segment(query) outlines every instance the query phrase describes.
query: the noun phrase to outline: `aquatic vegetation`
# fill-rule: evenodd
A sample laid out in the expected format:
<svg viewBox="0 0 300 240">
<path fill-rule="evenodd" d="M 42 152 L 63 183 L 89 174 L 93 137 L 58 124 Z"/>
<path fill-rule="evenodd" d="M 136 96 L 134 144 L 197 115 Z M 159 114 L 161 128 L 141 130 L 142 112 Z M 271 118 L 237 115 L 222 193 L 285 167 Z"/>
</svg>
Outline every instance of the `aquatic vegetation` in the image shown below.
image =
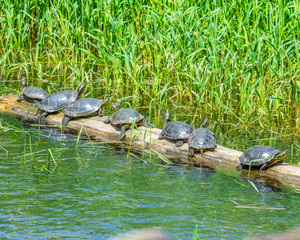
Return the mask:
<svg viewBox="0 0 300 240">
<path fill-rule="evenodd" d="M 1 69 L 2 79 L 12 79 L 12 76 L 26 74 L 38 80 L 38 85 L 42 85 L 52 91 L 55 85 L 73 87 L 77 85 L 87 70 L 91 68 L 99 74 L 99 79 L 89 78 L 89 88 L 95 95 L 99 88 L 119 99 L 131 95 L 131 104 L 141 104 L 145 101 L 150 102 L 150 108 L 169 108 L 175 105 L 183 105 L 187 107 L 196 107 L 203 112 L 209 112 L 220 119 L 231 119 L 239 122 L 246 128 L 256 122 L 263 126 L 274 124 L 288 123 L 299 127 L 299 92 L 300 84 L 297 78 L 299 71 L 299 20 L 297 13 L 300 7 L 298 1 L 264 1 L 260 2 L 230 1 L 199 2 L 195 1 L 181 2 L 182 1 L 168 2 L 156 0 L 150 1 L 138 1 L 134 4 L 129 1 L 105 1 L 99 2 L 94 0 L 82 1 L 1 1 L 2 11 L 0 22 Z M 20 86 L 20 83 L 9 82 L 10 86 Z M 39 80 L 56 75 L 53 80 Z"/>
<path fill-rule="evenodd" d="M 136 121 L 137 120 L 136 117 L 134 117 L 130 127 L 129 130 L 130 128 L 130 142 L 129 147 L 127 152 L 127 156 L 126 157 L 127 161 L 129 161 L 129 157 L 132 144 L 132 143 L 136 137 L 137 137 L 142 134 L 139 130 L 138 132 L 134 134 L 133 131 L 135 127 Z"/>
<path fill-rule="evenodd" d="M 63 238 L 108 238 L 131 229 L 150 228 L 155 225 L 156 229 L 165 232 L 170 238 L 179 239 L 201 238 L 210 239 L 220 238 L 225 239 L 235 239 L 244 238 L 248 234 L 264 234 L 264 232 L 279 232 L 296 226 L 299 222 L 299 193 L 283 189 L 279 193 L 263 183 L 254 181 L 259 193 L 249 184 L 238 175 L 219 169 L 215 172 L 209 169 L 195 168 L 173 165 L 160 165 L 160 159 L 152 155 L 154 164 L 147 164 L 150 158 L 146 155 L 143 162 L 132 154 L 130 163 L 126 162 L 126 154 L 120 145 L 112 145 L 102 142 L 89 143 L 89 137 L 82 136 L 88 129 L 82 128 L 81 140 L 77 143 L 78 136 L 66 133 L 62 134 L 57 128 L 41 128 L 38 136 L 36 126 L 22 125 L 8 115 L 3 116 L 3 126 L 13 130 L 5 132 L 5 141 L 2 142 L 9 153 L 9 158 L 1 158 L 2 170 L 1 174 L 2 190 L 1 207 L 3 214 L 2 224 L 4 234 L 11 239 L 19 239 L 26 238 L 37 239 L 56 236 Z M 33 164 L 29 144 L 24 144 L 26 133 L 19 134 L 21 129 L 31 135 L 31 143 L 34 154 L 37 143 L 40 142 Z M 37 230 L 37 225 L 43 225 L 42 230 Z M 120 220 L 126 224 L 120 226 Z M 5 125 L 8 121 L 11 126 Z"/>
<path fill-rule="evenodd" d="M 196 224 L 193 231 L 192 240 L 197 240 L 197 236 L 198 228 Z"/>
<path fill-rule="evenodd" d="M 300 132 L 300 82 L 297 77 L 299 73 L 299 21 L 298 14 L 300 7 L 298 1 L 265 1 L 257 2 L 237 1 L 215 1 L 211 2 L 183 1 L 168 2 L 156 0 L 131 2 L 127 1 L 44 1 L 19 1 L 0 1 L 1 10 L 0 19 L 0 83 L 1 93 L 19 93 L 22 88 L 20 80 L 22 75 L 28 77 L 28 85 L 40 87 L 50 94 L 62 88 L 72 90 L 76 88 L 83 79 L 87 82 L 87 90 L 85 96 L 101 98 L 111 96 L 115 99 L 122 100 L 122 107 L 129 105 L 139 110 L 157 126 L 163 126 L 162 117 L 167 110 L 184 118 L 194 127 L 199 127 L 204 116 L 214 120 L 211 126 L 222 144 L 222 132 L 228 133 L 233 124 L 235 133 L 230 133 L 235 136 L 237 131 L 245 133 L 252 142 L 265 139 L 263 144 L 270 145 L 276 140 L 288 139 L 293 143 L 290 160 L 296 164 L 299 161 L 295 153 L 300 150 L 295 141 Z M 234 148 L 238 138 L 224 145 Z"/>
</svg>

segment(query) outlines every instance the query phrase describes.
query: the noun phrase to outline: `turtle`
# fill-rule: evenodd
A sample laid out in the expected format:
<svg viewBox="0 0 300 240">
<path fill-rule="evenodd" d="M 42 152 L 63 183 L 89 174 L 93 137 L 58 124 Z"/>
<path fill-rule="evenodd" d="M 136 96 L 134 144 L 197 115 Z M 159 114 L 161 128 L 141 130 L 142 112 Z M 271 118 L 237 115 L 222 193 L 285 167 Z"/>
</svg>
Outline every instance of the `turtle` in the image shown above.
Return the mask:
<svg viewBox="0 0 300 240">
<path fill-rule="evenodd" d="M 122 141 L 125 137 L 125 131 L 130 127 L 134 120 L 135 117 L 135 128 L 139 125 L 143 125 L 146 127 L 152 128 L 155 127 L 148 123 L 146 119 L 143 118 L 145 117 L 132 109 L 128 108 L 123 108 L 125 109 L 119 109 L 104 121 L 107 124 L 111 123 L 111 124 L 120 126 L 121 128 L 121 133 L 118 139 L 118 140 Z"/>
<path fill-rule="evenodd" d="M 201 152 L 201 157 L 202 155 L 204 150 L 214 149 L 217 147 L 217 143 L 216 138 L 213 132 L 212 132 L 208 129 L 204 128 L 204 126 L 208 120 L 207 117 L 202 123 L 200 128 L 196 130 L 193 131 L 190 135 L 187 143 L 189 147 L 189 157 L 193 157 L 194 155 L 194 150 L 202 151 Z"/>
<path fill-rule="evenodd" d="M 110 99 L 110 97 L 107 98 L 103 100 L 93 98 L 89 98 L 79 99 L 73 102 L 67 107 L 64 110 L 65 117 L 63 118 L 62 123 L 63 125 L 67 125 L 70 120 L 74 118 L 84 117 L 93 115 L 97 115 L 97 111 L 99 116 L 101 116 L 101 112 L 107 103 Z"/>
<path fill-rule="evenodd" d="M 32 103 L 36 101 L 40 101 L 44 99 L 44 98 L 48 96 L 48 95 L 43 89 L 36 87 L 28 87 L 26 81 L 25 77 L 22 77 L 21 81 L 23 86 L 22 93 L 18 98 L 17 101 L 18 102 L 22 101 L 22 99 L 27 100 L 25 101 L 30 102 Z"/>
<path fill-rule="evenodd" d="M 246 166 L 251 167 L 260 168 L 260 172 L 265 172 L 267 168 L 268 167 L 278 162 L 281 162 L 286 156 L 288 151 L 287 150 L 283 151 L 280 151 L 273 147 L 267 146 L 256 145 L 256 146 L 251 147 L 244 151 L 242 155 L 239 158 L 240 162 L 241 162 L 239 166 L 236 168 L 239 170 L 244 167 Z"/>
<path fill-rule="evenodd" d="M 187 142 L 189 136 L 194 130 L 195 129 L 188 124 L 180 121 L 170 121 L 169 117 L 169 113 L 167 112 L 165 116 L 166 118 L 166 123 L 163 127 L 158 139 L 160 140 L 165 138 L 173 140 L 177 141 L 176 142 L 175 146 L 178 147 L 182 146 L 184 142 Z"/>
<path fill-rule="evenodd" d="M 73 102 L 78 98 L 79 98 L 85 86 L 85 83 L 82 83 L 77 89 L 77 91 L 63 91 L 52 94 L 43 99 L 41 102 L 35 101 L 35 103 L 38 107 L 39 109 L 37 113 L 41 112 L 41 113 L 38 118 L 39 122 L 44 122 L 46 117 L 49 113 L 53 113 L 58 111 L 61 109 L 66 107 Z"/>
</svg>

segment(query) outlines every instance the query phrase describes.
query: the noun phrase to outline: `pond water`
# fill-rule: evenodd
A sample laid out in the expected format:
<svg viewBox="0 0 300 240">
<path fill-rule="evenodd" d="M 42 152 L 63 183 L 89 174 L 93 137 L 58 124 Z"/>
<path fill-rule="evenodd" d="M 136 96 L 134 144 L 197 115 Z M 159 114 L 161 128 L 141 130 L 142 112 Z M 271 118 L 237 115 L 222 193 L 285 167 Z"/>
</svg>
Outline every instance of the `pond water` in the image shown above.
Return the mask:
<svg viewBox="0 0 300 240">
<path fill-rule="evenodd" d="M 76 135 L 64 133 L 52 128 L 43 129 L 19 122 L 13 116 L 1 115 L 2 131 L 0 135 L 0 199 L 0 239 L 106 239 L 117 234 L 131 230 L 152 227 L 165 232 L 173 239 L 191 239 L 195 226 L 198 225 L 198 239 L 241 239 L 246 236 L 251 235 L 285 231 L 300 224 L 300 194 L 287 190 L 274 190 L 270 187 L 256 182 L 259 193 L 238 176 L 234 177 L 223 172 L 217 172 L 207 169 L 178 166 L 166 166 L 153 156 L 151 165 L 149 156 L 143 156 L 142 162 L 139 156 L 126 158 L 128 152 L 119 145 L 115 146 L 107 143 L 98 143 L 83 139 L 79 141 Z"/>
</svg>

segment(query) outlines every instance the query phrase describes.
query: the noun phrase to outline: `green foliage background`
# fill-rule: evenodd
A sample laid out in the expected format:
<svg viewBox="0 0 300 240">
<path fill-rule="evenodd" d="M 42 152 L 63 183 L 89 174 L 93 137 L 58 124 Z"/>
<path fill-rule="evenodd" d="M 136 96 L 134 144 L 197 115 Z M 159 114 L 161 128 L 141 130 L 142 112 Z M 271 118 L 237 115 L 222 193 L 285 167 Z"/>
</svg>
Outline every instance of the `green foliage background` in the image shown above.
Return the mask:
<svg viewBox="0 0 300 240">
<path fill-rule="evenodd" d="M 63 1 L 55 0 L 0 0 L 0 63 L 2 79 L 14 79 L 19 81 L 6 81 L 5 87 L 20 90 L 20 76 L 26 74 L 32 84 L 48 88 L 48 92 L 55 91 L 59 87 L 76 87 L 90 68 L 98 73 L 98 78 L 90 79 L 89 86 L 92 95 L 97 95 L 100 89 L 107 94 L 119 99 L 130 97 L 129 102 L 136 105 L 149 105 L 158 112 L 162 109 L 183 107 L 186 112 L 202 112 L 222 120 L 231 120 L 246 128 L 254 124 L 264 127 L 273 126 L 290 126 L 292 132 L 299 133 L 299 111 L 300 97 L 299 64 L 300 5 L 299 1 L 272 0 L 254 1 L 234 0 L 192 1 L 180 1 L 150 0 L 146 1 L 68 0 Z"/>
</svg>

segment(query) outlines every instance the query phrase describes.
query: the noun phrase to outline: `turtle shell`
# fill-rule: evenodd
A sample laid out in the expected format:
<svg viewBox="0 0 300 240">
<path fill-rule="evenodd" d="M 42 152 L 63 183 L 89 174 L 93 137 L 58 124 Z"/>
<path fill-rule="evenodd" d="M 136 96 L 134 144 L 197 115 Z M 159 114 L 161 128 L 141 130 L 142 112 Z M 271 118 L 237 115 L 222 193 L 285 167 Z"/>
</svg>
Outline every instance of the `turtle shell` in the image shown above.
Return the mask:
<svg viewBox="0 0 300 240">
<path fill-rule="evenodd" d="M 181 140 L 179 139 L 187 140 L 191 133 L 193 132 L 194 128 L 190 126 L 190 125 L 180 121 L 172 121 L 174 122 L 169 122 L 164 125 L 162 129 L 162 131 L 165 137 L 174 140 Z"/>
<path fill-rule="evenodd" d="M 102 106 L 104 101 L 99 99 L 91 98 L 86 98 L 82 99 L 79 99 L 73 102 L 67 107 L 64 110 L 64 114 L 69 117 L 74 117 L 87 116 L 99 110 Z"/>
<path fill-rule="evenodd" d="M 40 110 L 51 113 L 51 112 L 55 112 L 67 106 L 76 100 L 78 96 L 78 92 L 76 91 L 62 91 L 50 95 L 43 99 L 39 105 L 38 105 Z"/>
<path fill-rule="evenodd" d="M 120 109 L 118 110 L 110 116 L 110 122 L 115 125 L 119 125 L 130 124 L 132 123 L 134 118 L 136 117 L 136 122 L 139 122 L 144 119 L 144 116 L 133 110 L 128 108 L 124 108 L 126 109 Z"/>
<path fill-rule="evenodd" d="M 36 100 L 40 101 L 44 99 L 44 98 L 48 96 L 48 95 L 43 89 L 36 87 L 27 87 L 23 88 L 22 93 L 24 94 L 24 98 L 27 100 L 25 101 L 34 102 L 35 99 Z"/>
<path fill-rule="evenodd" d="M 246 150 L 244 152 L 239 158 L 240 161 L 242 165 L 244 165 L 249 166 L 251 162 L 251 166 L 260 166 L 272 160 L 275 156 L 275 155 L 279 153 L 280 151 L 274 148 L 275 147 L 263 146 L 258 145 L 249 148 Z"/>
<path fill-rule="evenodd" d="M 213 132 L 212 133 L 209 129 L 203 128 L 199 128 L 191 133 L 187 142 L 189 147 L 200 150 L 215 148 L 217 144 L 216 139 L 216 138 Z"/>
</svg>

